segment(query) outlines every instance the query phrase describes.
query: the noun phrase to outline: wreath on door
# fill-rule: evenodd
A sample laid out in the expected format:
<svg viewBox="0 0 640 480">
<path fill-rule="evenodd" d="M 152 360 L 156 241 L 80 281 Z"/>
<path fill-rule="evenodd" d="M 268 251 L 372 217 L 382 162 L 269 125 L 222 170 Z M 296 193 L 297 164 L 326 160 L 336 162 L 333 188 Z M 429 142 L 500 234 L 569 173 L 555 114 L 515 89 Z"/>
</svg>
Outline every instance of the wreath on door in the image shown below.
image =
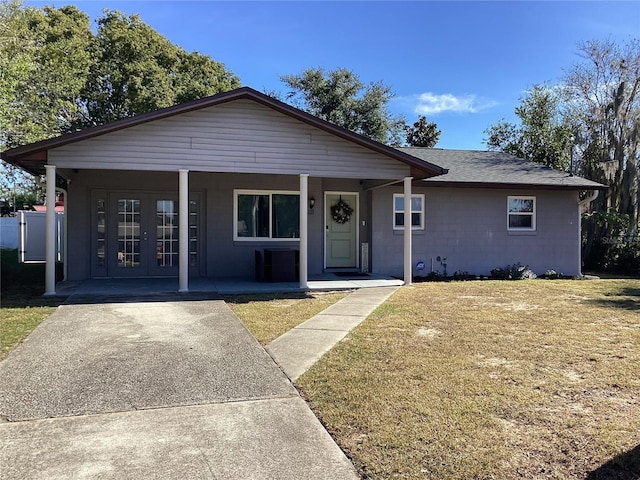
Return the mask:
<svg viewBox="0 0 640 480">
<path fill-rule="evenodd" d="M 344 224 L 350 221 L 351 217 L 353 213 L 353 209 L 340 197 L 339 201 L 331 207 L 332 220 L 339 224 Z"/>
</svg>

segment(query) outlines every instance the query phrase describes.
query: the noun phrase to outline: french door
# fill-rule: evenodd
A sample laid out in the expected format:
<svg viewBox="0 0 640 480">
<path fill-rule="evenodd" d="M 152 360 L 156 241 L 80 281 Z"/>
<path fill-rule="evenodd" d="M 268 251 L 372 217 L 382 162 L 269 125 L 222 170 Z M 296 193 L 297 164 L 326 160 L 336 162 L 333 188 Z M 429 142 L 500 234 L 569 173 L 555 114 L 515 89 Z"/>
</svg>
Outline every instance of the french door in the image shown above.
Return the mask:
<svg viewBox="0 0 640 480">
<path fill-rule="evenodd" d="M 95 244 L 97 255 L 97 264 L 93 271 L 97 276 L 120 277 L 177 276 L 179 268 L 179 225 L 177 196 L 173 194 L 155 193 L 110 192 L 96 201 L 97 209 L 96 218 L 97 232 Z M 199 264 L 198 253 L 198 200 L 194 198 L 189 201 L 189 265 L 196 270 Z"/>
</svg>

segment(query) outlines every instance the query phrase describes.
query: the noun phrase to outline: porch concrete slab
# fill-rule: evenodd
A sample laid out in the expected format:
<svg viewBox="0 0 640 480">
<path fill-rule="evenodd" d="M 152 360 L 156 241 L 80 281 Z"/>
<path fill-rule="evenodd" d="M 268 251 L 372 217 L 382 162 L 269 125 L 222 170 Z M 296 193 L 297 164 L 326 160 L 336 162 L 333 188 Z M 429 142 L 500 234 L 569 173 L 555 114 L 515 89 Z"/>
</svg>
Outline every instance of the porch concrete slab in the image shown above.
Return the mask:
<svg viewBox="0 0 640 480">
<path fill-rule="evenodd" d="M 1 477 L 6 480 L 45 478 L 52 480 L 101 478 L 106 479 L 129 479 L 133 478 L 179 480 L 187 478 L 212 479 L 321 479 L 338 480 L 358 478 L 352 465 L 299 396 L 217 404 L 48 419 L 15 423 L 0 423 L 0 453 Z"/>
<path fill-rule="evenodd" d="M 393 294 L 398 288 L 389 288 L 390 286 L 376 286 L 372 283 L 366 288 L 356 290 L 353 295 L 350 295 L 350 301 L 352 302 L 356 301 L 356 299 L 364 297 L 373 297 L 377 299 L 384 298 L 385 300 Z M 399 287 L 405 284 L 401 281 L 399 284 L 391 285 L 393 287 Z"/>
<path fill-rule="evenodd" d="M 110 298 L 115 297 L 167 295 L 179 295 L 179 299 L 184 299 L 197 294 L 219 294 L 223 295 L 238 294 L 269 293 L 289 293 L 294 292 L 348 290 L 364 289 L 403 285 L 402 281 L 394 278 L 374 275 L 363 277 L 356 277 L 352 279 L 339 277 L 330 273 L 309 278 L 308 288 L 301 288 L 298 282 L 257 282 L 251 279 L 225 278 L 189 278 L 189 293 L 178 293 L 178 278 L 125 278 L 91 279 L 79 282 L 64 281 L 56 285 L 56 296 L 64 297 L 75 296 L 76 300 L 91 301 L 91 297 Z"/>
<path fill-rule="evenodd" d="M 388 287 L 399 286 L 404 285 L 404 281 L 397 279 L 387 279 L 383 278 L 379 279 L 373 278 L 365 280 L 361 279 L 352 280 L 351 283 L 357 288 L 365 288 L 384 287 Z"/>
<path fill-rule="evenodd" d="M 279 337 L 266 346 L 266 350 L 289 378 L 295 381 L 354 328 L 367 318 L 377 307 L 389 298 L 399 287 L 390 287 L 366 289 L 366 293 L 362 290 L 357 290 L 333 305 Z"/>
<path fill-rule="evenodd" d="M 18 420 L 132 410 L 296 395 L 296 390 L 222 300 L 164 301 L 172 297 L 160 297 L 133 297 L 121 303 L 62 305 L 31 334 L 10 356 L 0 363 L 0 415 L 11 420 Z"/>
<path fill-rule="evenodd" d="M 289 378 L 294 381 L 305 372 L 336 344 L 346 336 L 349 331 L 337 330 L 294 328 L 266 346 L 266 350 Z"/>
</svg>

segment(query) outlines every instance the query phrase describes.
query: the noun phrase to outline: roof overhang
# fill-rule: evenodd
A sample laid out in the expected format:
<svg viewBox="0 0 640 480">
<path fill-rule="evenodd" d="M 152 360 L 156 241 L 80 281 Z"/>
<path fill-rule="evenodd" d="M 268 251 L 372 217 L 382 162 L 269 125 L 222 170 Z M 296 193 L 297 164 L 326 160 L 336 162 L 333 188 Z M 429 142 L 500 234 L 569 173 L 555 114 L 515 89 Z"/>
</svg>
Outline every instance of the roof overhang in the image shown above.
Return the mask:
<svg viewBox="0 0 640 480">
<path fill-rule="evenodd" d="M 0 153 L 0 158 L 35 175 L 43 175 L 47 163 L 49 150 L 138 125 L 241 99 L 246 99 L 254 101 L 295 119 L 408 165 L 412 176 L 417 179 L 423 179 L 447 173 L 447 169 L 420 159 L 321 119 L 248 87 L 243 87 L 238 89 L 147 113 L 133 116 L 103 125 L 85 129 L 53 138 L 17 147 Z"/>
<path fill-rule="evenodd" d="M 580 191 L 599 190 L 604 191 L 608 189 L 608 186 L 592 182 L 595 184 L 559 184 L 555 185 L 547 184 L 525 183 L 473 182 L 426 181 L 419 182 L 419 185 L 423 186 L 439 188 L 470 188 L 493 189 L 544 190 L 563 190 Z"/>
</svg>

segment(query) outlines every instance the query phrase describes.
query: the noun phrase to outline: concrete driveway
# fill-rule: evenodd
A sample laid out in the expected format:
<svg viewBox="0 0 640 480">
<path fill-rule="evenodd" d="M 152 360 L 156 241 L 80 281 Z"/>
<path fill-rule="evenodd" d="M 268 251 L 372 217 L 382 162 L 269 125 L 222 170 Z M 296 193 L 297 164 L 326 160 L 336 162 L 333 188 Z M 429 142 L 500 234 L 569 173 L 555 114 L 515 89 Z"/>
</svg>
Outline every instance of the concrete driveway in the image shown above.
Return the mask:
<svg viewBox="0 0 640 480">
<path fill-rule="evenodd" d="M 233 479 L 262 478 L 293 479 L 306 478 L 341 479 L 357 477 L 351 465 L 265 350 L 257 343 L 223 301 L 205 296 L 165 295 L 161 297 L 102 299 L 102 303 L 85 303 L 80 299 L 57 308 L 0 366 L 0 479 L 48 478 L 94 478 Z"/>
</svg>

